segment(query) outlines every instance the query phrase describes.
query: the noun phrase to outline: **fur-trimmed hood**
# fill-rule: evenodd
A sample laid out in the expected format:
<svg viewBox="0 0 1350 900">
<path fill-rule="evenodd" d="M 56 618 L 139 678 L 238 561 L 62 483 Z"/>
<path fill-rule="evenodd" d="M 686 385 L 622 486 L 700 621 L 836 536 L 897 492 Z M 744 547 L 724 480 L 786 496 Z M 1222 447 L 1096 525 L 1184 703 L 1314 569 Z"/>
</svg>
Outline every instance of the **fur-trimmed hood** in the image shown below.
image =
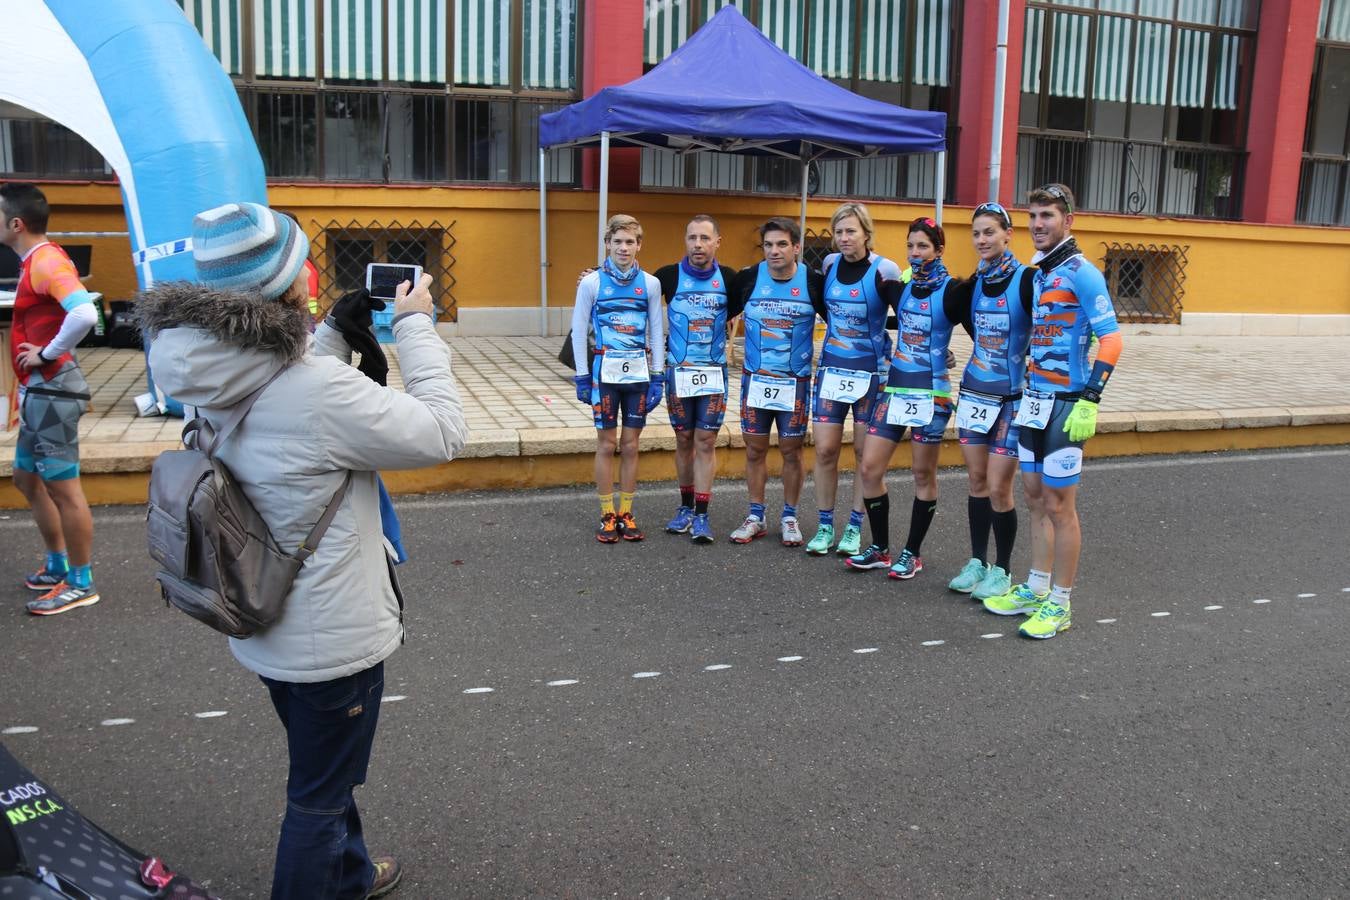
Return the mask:
<svg viewBox="0 0 1350 900">
<path fill-rule="evenodd" d="M 262 299 L 261 295 L 219 291 L 189 282 L 169 282 L 144 291 L 136 297 L 135 318 L 150 347 L 150 370 L 157 387 L 180 402 L 214 409 L 234 404 L 263 383 L 281 364 L 298 362 L 306 355 L 308 344 L 307 311 L 280 301 Z"/>
</svg>

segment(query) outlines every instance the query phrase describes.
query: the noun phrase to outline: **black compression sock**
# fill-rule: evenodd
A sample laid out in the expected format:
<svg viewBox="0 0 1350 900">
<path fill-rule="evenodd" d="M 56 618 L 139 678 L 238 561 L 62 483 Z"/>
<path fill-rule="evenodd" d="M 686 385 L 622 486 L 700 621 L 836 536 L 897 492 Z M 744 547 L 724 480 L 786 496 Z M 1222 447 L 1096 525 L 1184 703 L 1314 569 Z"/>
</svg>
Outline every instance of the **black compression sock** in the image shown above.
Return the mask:
<svg viewBox="0 0 1350 900">
<path fill-rule="evenodd" d="M 937 504 L 936 499 L 929 501 L 921 500 L 917 497 L 913 500 L 910 524 L 910 528 L 905 547 L 916 557 L 921 555 L 921 545 L 927 534 L 935 515 Z"/>
<path fill-rule="evenodd" d="M 695 490 L 693 485 L 679 485 L 681 507 L 693 508 L 695 501 Z"/>
<path fill-rule="evenodd" d="M 988 541 L 991 529 L 993 512 L 990 497 L 968 496 L 968 514 L 971 544 L 971 556 L 983 562 L 987 561 Z"/>
<path fill-rule="evenodd" d="M 994 534 L 996 550 L 996 560 L 994 564 L 1011 573 L 1011 555 L 1015 542 L 1018 526 L 1018 519 L 1016 509 L 992 513 L 992 529 Z"/>
<path fill-rule="evenodd" d="M 889 549 L 889 497 L 887 493 L 873 498 L 865 498 L 864 503 L 871 529 L 872 543 L 883 549 Z"/>
</svg>

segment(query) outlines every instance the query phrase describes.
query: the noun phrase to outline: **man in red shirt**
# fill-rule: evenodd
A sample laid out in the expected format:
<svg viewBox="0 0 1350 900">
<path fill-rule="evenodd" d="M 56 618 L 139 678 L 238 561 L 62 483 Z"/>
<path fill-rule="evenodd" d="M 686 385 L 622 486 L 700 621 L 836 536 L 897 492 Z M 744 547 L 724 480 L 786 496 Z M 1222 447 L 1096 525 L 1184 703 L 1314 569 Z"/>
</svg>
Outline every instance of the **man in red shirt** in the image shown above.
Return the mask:
<svg viewBox="0 0 1350 900">
<path fill-rule="evenodd" d="M 91 571 L 92 518 L 79 478 L 78 424 L 90 398 L 89 389 L 72 352 L 97 320 L 92 295 L 85 289 L 71 260 L 60 247 L 46 240 L 49 206 L 42 192 L 31 184 L 9 183 L 0 186 L 0 242 L 20 256 L 21 268 L 13 315 L 11 361 L 19 381 L 20 421 L 13 471 L 15 486 L 28 499 L 48 554 L 43 569 L 27 577 L 26 586 L 43 594 L 26 605 L 34 615 L 52 615 L 99 602 Z"/>
</svg>

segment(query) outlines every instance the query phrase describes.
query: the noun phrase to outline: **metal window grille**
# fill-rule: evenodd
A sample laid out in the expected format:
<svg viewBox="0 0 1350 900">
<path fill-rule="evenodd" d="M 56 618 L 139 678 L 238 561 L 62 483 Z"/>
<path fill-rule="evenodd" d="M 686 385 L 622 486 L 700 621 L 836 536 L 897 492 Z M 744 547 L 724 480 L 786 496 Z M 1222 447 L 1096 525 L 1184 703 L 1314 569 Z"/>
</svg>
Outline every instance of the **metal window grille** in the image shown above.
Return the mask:
<svg viewBox="0 0 1350 900">
<path fill-rule="evenodd" d="M 1102 263 L 1110 295 L 1115 305 L 1119 321 L 1160 324 L 1180 324 L 1185 288 L 1185 270 L 1189 246 L 1103 242 L 1104 254 Z"/>
<path fill-rule="evenodd" d="M 437 303 L 438 318 L 443 321 L 457 321 L 457 303 L 452 291 L 457 283 L 453 271 L 455 238 L 453 234 L 454 221 L 446 224 L 434 220 L 426 223 L 414 220 L 405 224 L 396 220 L 372 222 L 310 220 L 307 230 L 311 241 L 311 258 L 319 272 L 319 306 L 323 314 L 347 291 L 365 287 L 366 266 L 374 261 L 421 266 L 433 279 L 432 294 Z"/>
</svg>

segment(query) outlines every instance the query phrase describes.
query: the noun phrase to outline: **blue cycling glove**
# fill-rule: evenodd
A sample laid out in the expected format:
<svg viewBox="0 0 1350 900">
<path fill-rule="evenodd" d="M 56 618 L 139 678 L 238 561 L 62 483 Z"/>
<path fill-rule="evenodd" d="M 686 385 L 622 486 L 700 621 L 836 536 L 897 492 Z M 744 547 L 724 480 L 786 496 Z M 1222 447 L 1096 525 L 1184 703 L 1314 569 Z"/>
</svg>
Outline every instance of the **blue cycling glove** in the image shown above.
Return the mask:
<svg viewBox="0 0 1350 900">
<path fill-rule="evenodd" d="M 663 397 L 664 381 L 664 375 L 656 374 L 652 379 L 647 390 L 645 400 L 645 411 L 650 412 L 659 405 Z"/>
<path fill-rule="evenodd" d="M 589 374 L 587 375 L 574 376 L 574 381 L 576 388 L 576 397 L 578 401 L 588 404 L 591 404 L 592 384 L 592 378 Z"/>
</svg>

